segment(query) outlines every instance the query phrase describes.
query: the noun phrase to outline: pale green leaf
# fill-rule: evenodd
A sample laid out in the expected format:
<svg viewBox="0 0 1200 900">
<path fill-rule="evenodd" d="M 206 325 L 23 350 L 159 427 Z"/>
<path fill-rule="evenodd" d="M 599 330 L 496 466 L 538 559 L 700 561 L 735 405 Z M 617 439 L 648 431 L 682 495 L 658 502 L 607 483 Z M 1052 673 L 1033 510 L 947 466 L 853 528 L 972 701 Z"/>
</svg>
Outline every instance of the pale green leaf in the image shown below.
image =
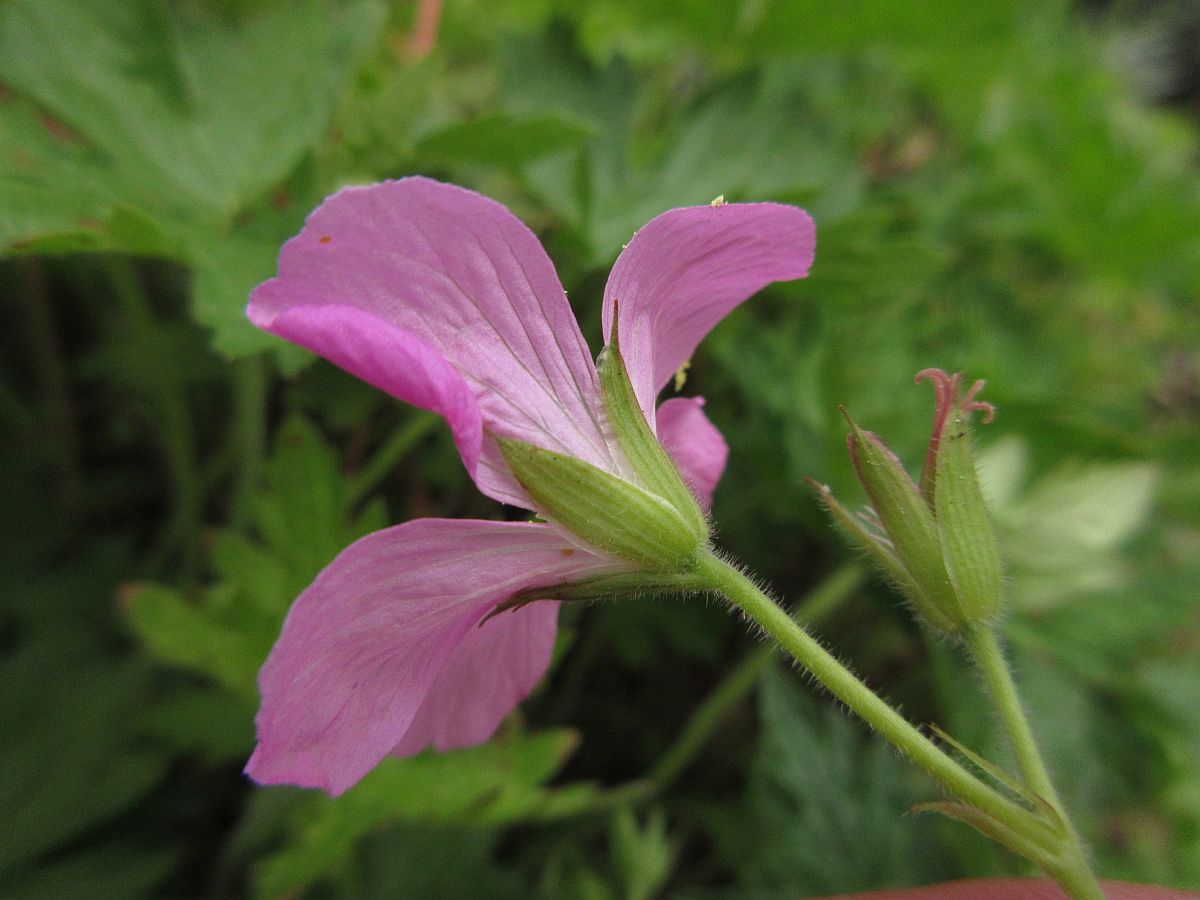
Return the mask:
<svg viewBox="0 0 1200 900">
<path fill-rule="evenodd" d="M 1023 443 L 1012 437 L 982 453 L 981 466 L 983 489 L 997 523 L 1012 604 L 1026 611 L 1041 611 L 1079 595 L 1117 587 L 1127 580 L 1126 566 L 1120 547 L 1147 524 L 1159 476 L 1159 467 L 1149 462 L 1066 464 L 1044 476 L 1027 489 L 1019 489 L 1024 474 L 1026 450 Z"/>
</svg>

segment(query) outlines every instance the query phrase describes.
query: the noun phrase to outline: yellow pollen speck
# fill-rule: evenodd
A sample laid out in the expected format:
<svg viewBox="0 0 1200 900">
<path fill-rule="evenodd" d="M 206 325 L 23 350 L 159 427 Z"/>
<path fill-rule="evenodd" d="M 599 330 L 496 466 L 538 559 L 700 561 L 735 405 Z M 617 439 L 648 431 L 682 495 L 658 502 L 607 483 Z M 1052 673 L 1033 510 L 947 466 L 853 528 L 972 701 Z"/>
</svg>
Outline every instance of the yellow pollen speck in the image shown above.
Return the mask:
<svg viewBox="0 0 1200 900">
<path fill-rule="evenodd" d="M 676 372 L 674 376 L 674 389 L 677 393 L 683 388 L 687 378 L 687 371 L 691 365 L 691 359 L 685 361 Z"/>
<path fill-rule="evenodd" d="M 717 197 L 711 201 L 710 206 L 714 208 L 718 208 L 726 205 L 726 201 L 723 194 Z"/>
</svg>

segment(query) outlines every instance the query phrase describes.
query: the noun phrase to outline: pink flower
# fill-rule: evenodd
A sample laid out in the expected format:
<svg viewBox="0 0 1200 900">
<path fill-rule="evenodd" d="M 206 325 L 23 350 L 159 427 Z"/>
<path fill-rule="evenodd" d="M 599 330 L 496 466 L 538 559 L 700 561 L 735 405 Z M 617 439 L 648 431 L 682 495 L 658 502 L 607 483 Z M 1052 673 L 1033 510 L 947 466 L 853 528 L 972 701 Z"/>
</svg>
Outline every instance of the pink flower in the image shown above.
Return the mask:
<svg viewBox="0 0 1200 900">
<path fill-rule="evenodd" d="M 372 385 L 447 419 L 464 464 L 481 491 L 499 502 L 537 510 L 505 461 L 496 438 L 513 439 L 578 459 L 624 479 L 635 478 L 607 423 L 596 368 L 550 261 L 533 234 L 502 205 L 473 192 L 420 177 L 343 190 L 326 201 L 281 251 L 278 275 L 254 290 L 247 313 L 255 325 L 314 351 Z M 263 700 L 257 720 L 258 745 L 245 770 L 257 781 L 320 787 L 335 795 L 347 790 L 384 757 L 472 745 L 488 740 L 505 715 L 530 692 L 547 667 L 556 631 L 557 602 L 539 601 L 487 618 L 497 605 L 531 589 L 638 571 L 633 563 L 590 546 L 555 523 L 421 519 L 368 535 L 344 550 L 296 600 L 259 678 Z M 605 334 L 609 333 L 619 297 L 618 337 L 639 407 L 705 509 L 724 466 L 728 448 L 695 399 L 673 398 L 655 408 L 655 397 L 718 320 L 769 282 L 804 277 L 812 261 L 815 234 L 808 214 L 793 207 L 763 203 L 672 209 L 643 227 L 618 258 L 604 293 Z"/>
</svg>

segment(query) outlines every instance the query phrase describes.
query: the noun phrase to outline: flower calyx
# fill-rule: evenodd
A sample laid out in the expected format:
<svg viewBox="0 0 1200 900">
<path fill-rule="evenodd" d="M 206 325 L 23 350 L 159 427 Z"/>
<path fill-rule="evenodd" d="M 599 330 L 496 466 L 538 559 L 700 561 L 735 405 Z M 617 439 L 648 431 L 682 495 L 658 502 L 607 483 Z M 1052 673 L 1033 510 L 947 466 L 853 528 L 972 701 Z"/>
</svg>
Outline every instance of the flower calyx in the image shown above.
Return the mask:
<svg viewBox="0 0 1200 900">
<path fill-rule="evenodd" d="M 643 572 L 667 574 L 686 572 L 709 537 L 708 520 L 674 463 L 652 431 L 637 399 L 617 342 L 617 323 L 614 315 L 611 341 L 602 352 L 598 364 L 601 391 L 612 434 L 634 473 L 630 481 L 572 457 L 554 453 L 517 440 L 497 438 L 503 456 L 519 481 L 544 515 L 591 545 L 635 564 Z"/>
<path fill-rule="evenodd" d="M 540 514 L 591 546 L 630 562 L 644 572 L 667 573 L 687 571 L 707 539 L 707 532 L 698 534 L 693 524 L 667 500 L 635 484 L 574 457 L 546 450 L 519 440 L 496 437 L 501 453 L 519 483 L 525 488 Z"/>
<path fill-rule="evenodd" d="M 982 495 L 970 446 L 970 415 L 981 410 L 985 422 L 991 421 L 995 409 L 975 398 L 984 385 L 981 380 L 962 394 L 961 376 L 930 369 L 917 374 L 917 381 L 933 380 L 937 393 L 934 425 L 919 486 L 913 482 L 897 457 L 877 436 L 860 428 L 849 416 L 848 446 L 858 479 L 868 494 L 870 505 L 865 514 L 853 515 L 837 501 L 827 487 L 811 482 L 838 525 L 867 550 L 927 623 L 942 633 L 954 635 L 992 620 L 1002 608 L 1002 579 L 998 547 Z"/>
<path fill-rule="evenodd" d="M 704 592 L 708 587 L 708 582 L 694 573 L 647 574 L 643 572 L 599 576 L 574 582 L 565 582 L 523 590 L 500 603 L 481 620 L 480 625 L 498 615 L 544 600 L 583 603 L 602 602 L 634 596 L 656 598 L 684 596 Z"/>
</svg>

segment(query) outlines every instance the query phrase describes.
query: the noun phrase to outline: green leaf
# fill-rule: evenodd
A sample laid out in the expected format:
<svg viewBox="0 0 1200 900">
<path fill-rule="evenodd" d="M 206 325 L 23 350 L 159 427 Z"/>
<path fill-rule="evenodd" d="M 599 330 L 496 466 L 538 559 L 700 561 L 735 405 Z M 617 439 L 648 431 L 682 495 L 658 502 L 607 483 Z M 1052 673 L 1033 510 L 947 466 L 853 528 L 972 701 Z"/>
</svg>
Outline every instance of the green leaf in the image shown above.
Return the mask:
<svg viewBox="0 0 1200 900">
<path fill-rule="evenodd" d="M 1016 512 L 1027 524 L 1035 524 L 1047 534 L 1065 534 L 1070 541 L 1080 547 L 1098 552 L 1114 550 L 1134 535 L 1148 520 L 1153 494 L 1159 480 L 1157 467 L 1152 463 L 1134 462 L 1111 464 L 1070 465 L 1056 471 L 1034 486 Z"/>
<path fill-rule="evenodd" d="M 213 331 L 212 347 L 228 357 L 239 357 L 262 351 L 271 351 L 284 374 L 293 373 L 312 358 L 311 354 L 299 347 L 251 326 L 246 316 L 246 306 L 252 289 L 275 274 L 281 244 L 300 230 L 300 217 L 294 212 L 300 205 L 294 202 L 292 216 L 284 216 L 270 208 L 258 210 L 250 224 L 240 224 L 228 230 L 204 227 L 191 228 L 185 233 L 186 257 L 192 269 L 192 316 Z"/>
<path fill-rule="evenodd" d="M 895 887 L 936 880 L 938 866 L 919 851 L 927 825 L 903 816 L 916 797 L 906 783 L 903 765 L 880 740 L 866 740 L 838 708 L 817 709 L 798 691 L 792 674 L 771 670 L 763 680 L 759 703 L 763 730 L 752 771 L 750 792 L 760 823 L 746 838 L 750 864 L 741 869 L 749 887 L 781 895 L 820 895 L 882 887 Z"/>
<path fill-rule="evenodd" d="M 1178 586 L 1200 582 L 1200 562 L 1191 556 L 1173 561 L 1157 541 L 1149 539 L 1130 562 L 1129 572 L 1137 578 L 1124 578 L 1120 588 L 1078 597 L 1075 601 L 1059 604 L 1033 615 L 1014 616 L 1006 622 L 1006 630 L 1012 639 L 1032 651 L 1050 651 L 1058 661 L 1082 676 L 1109 685 L 1123 685 L 1131 668 L 1159 656 L 1188 632 L 1200 610 L 1200 594 L 1180 590 Z"/>
<path fill-rule="evenodd" d="M 351 864 L 356 843 L 364 836 L 386 824 L 405 820 L 446 824 L 500 825 L 536 816 L 548 795 L 542 785 L 557 772 L 577 744 L 577 735 L 567 729 L 528 735 L 506 734 L 484 745 L 448 753 L 428 752 L 405 760 L 387 759 L 355 786 L 336 800 L 313 792 L 293 821 L 294 835 L 285 848 L 265 858 L 255 878 L 259 895 L 274 896 L 300 889 Z"/>
<path fill-rule="evenodd" d="M 224 624 L 209 614 L 207 608 L 190 602 L 179 592 L 161 585 L 146 584 L 129 586 L 125 590 L 124 605 L 130 624 L 154 654 L 163 661 L 209 675 L 229 688 L 246 695 L 252 694 L 262 657 L 257 636 L 240 628 Z M 209 609 L 214 604 L 209 596 Z"/>
<path fill-rule="evenodd" d="M 644 826 L 640 826 L 632 809 L 623 807 L 614 814 L 610 831 L 610 841 L 618 873 L 624 888 L 623 896 L 631 900 L 648 900 L 659 895 L 669 877 L 675 861 L 675 850 L 668 836 L 665 815 L 661 808 L 655 807 L 647 815 Z"/>
<path fill-rule="evenodd" d="M 560 154 L 529 166 L 525 173 L 532 189 L 581 233 L 588 245 L 593 265 L 612 259 L 642 224 L 669 208 L 710 202 L 720 194 L 734 201 L 823 192 L 844 208 L 863 182 L 860 169 L 846 165 L 846 149 L 836 143 L 846 135 L 825 122 L 845 100 L 846 86 L 830 66 L 782 64 L 722 84 L 688 102 L 655 97 L 618 56 L 601 69 L 581 59 L 558 40 L 540 41 L 515 41 L 506 46 L 501 103 L 518 114 L 533 115 L 548 108 L 571 119 L 588 123 L 596 134 L 580 153 Z M 658 103 L 669 104 L 670 114 L 660 116 Z"/>
<path fill-rule="evenodd" d="M 384 527 L 387 521 L 382 505 L 372 504 L 356 515 L 348 506 L 348 482 L 341 470 L 338 457 L 312 424 L 299 417 L 292 417 L 278 430 L 274 452 L 266 465 L 267 487 L 252 499 L 254 523 L 265 544 L 285 567 L 291 577 L 290 592 L 294 596 L 349 543 L 369 532 Z M 224 574 L 236 581 L 240 573 L 234 570 Z"/>
<path fill-rule="evenodd" d="M 178 861 L 179 852 L 173 851 L 149 851 L 145 848 L 118 845 L 97 848 L 93 847 L 58 858 L 41 865 L 35 870 L 22 873 L 19 880 L 9 883 L 0 882 L 7 900 L 125 900 L 135 897 L 152 897 Z"/>
<path fill-rule="evenodd" d="M 73 170 L 92 204 L 113 197 L 171 218 L 229 222 L 240 209 L 282 180 L 323 136 L 359 52 L 379 22 L 379 5 L 368 1 L 329 5 L 315 1 L 259 4 L 241 16 L 222 16 L 211 6 L 195 3 L 161 4 L 146 0 L 113 4 L 100 0 L 15 0 L 0 7 L 0 78 L 13 92 L 39 105 L 58 138 L 36 140 L 22 169 L 34 183 L 52 184 L 50 176 Z M 20 123 L 22 137 L 36 134 L 27 110 Z M 11 175 L 0 183 L 0 205 L 7 206 Z M 78 211 L 64 205 L 50 211 L 64 219 Z M 63 189 L 58 196 L 69 202 L 71 193 Z"/>
<path fill-rule="evenodd" d="M 1017 491 L 1024 469 L 1025 447 L 1008 440 L 981 453 L 980 468 L 984 496 L 990 500 L 1002 544 L 1010 601 L 1015 608 L 1031 613 L 1042 612 L 1082 594 L 1111 590 L 1128 582 L 1128 566 L 1121 553 L 1122 546 L 1147 524 L 1160 471 L 1156 465 L 1148 462 L 1110 463 L 1067 463 L 1038 480 L 1023 493 Z"/>
<path fill-rule="evenodd" d="M 137 207 L 130 191 L 124 191 L 107 177 L 107 158 L 23 97 L 0 99 L 0 217 L 0 251 L 48 253 L 118 250 L 127 252 L 179 258 L 183 252 L 172 226 Z"/>
<path fill-rule="evenodd" d="M 171 587 L 151 583 L 126 587 L 123 607 L 132 628 L 155 655 L 166 662 L 208 676 L 248 702 L 238 711 L 244 715 L 257 696 L 256 674 L 275 640 L 290 603 L 337 554 L 356 539 L 385 525 L 386 519 L 381 504 L 371 504 L 360 514 L 350 508 L 348 485 L 341 472 L 336 455 L 313 426 L 297 416 L 283 423 L 277 435 L 275 451 L 265 465 L 267 485 L 249 498 L 258 540 L 233 531 L 217 532 L 212 544 L 219 581 L 192 597 Z M 193 738 L 185 729 L 177 738 L 185 742 Z M 169 728 L 170 718 L 158 723 Z"/>
<path fill-rule="evenodd" d="M 532 889 L 518 867 L 518 862 L 507 860 L 504 834 L 466 826 L 446 826 L 423 823 L 399 823 L 363 840 L 357 864 L 331 881 L 330 891 L 335 896 L 377 899 L 393 898 L 458 898 L 462 900 L 485 897 L 489 900 L 529 900 Z"/>
<path fill-rule="evenodd" d="M 250 287 L 272 273 L 278 247 L 299 219 L 261 234 L 243 234 L 239 215 L 262 204 L 325 136 L 361 52 L 383 19 L 376 0 L 266 2 L 235 14 L 196 2 L 163 4 L 150 0 L 110 3 L 105 0 L 14 0 L 0 6 L 0 82 L 12 95 L 0 102 L 0 251 L 56 253 L 99 250 L 168 256 L 197 266 L 195 318 L 217 332 L 216 348 L 234 355 L 272 348 L 278 343 L 246 322 L 243 311 Z"/>
<path fill-rule="evenodd" d="M 141 746 L 128 723 L 146 701 L 148 686 L 145 671 L 132 664 L 119 664 L 82 654 L 65 635 L 55 640 L 29 642 L 0 662 L 0 677 L 6 688 L 0 695 L 0 728 L 7 737 L 0 749 L 0 806 L 5 812 L 0 828 L 0 883 L 18 876 L 50 852 L 66 846 L 137 802 L 165 777 L 168 761 L 164 754 Z"/>
</svg>

